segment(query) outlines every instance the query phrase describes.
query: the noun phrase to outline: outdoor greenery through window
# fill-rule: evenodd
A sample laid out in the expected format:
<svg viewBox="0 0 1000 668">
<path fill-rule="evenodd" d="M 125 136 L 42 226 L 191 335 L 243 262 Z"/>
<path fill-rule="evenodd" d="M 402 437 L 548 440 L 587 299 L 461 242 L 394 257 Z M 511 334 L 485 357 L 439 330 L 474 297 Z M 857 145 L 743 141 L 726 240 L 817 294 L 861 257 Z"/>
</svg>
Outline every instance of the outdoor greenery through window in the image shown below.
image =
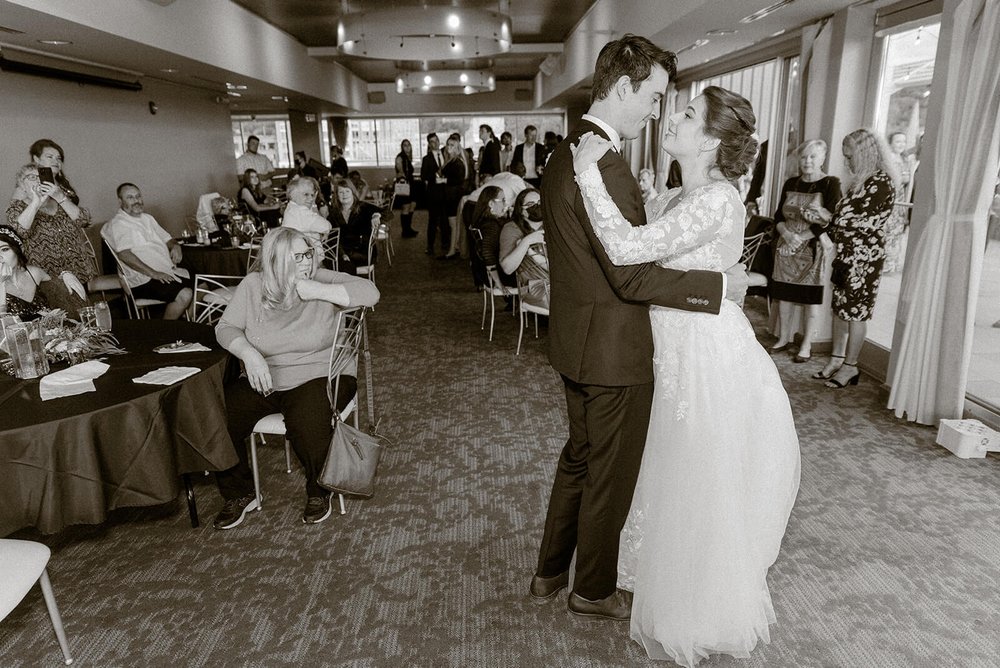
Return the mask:
<svg viewBox="0 0 1000 668">
<path fill-rule="evenodd" d="M 290 122 L 286 116 L 258 116 L 254 118 L 247 116 L 232 116 L 232 129 L 235 157 L 237 158 L 245 152 L 247 139 L 251 136 L 257 136 L 260 140 L 259 153 L 268 157 L 276 168 L 291 168 L 293 151 L 290 132 Z"/>
<path fill-rule="evenodd" d="M 537 141 L 542 142 L 546 131 L 551 131 L 561 135 L 565 134 L 565 119 L 562 113 L 525 114 L 467 115 L 401 118 L 348 119 L 347 140 L 344 149 L 346 161 L 352 166 L 373 167 L 392 167 L 403 139 L 409 139 L 413 147 L 414 158 L 418 159 L 427 152 L 426 137 L 431 132 L 437 133 L 443 144 L 449 134 L 457 131 L 462 137 L 463 147 L 471 148 L 476 155 L 482 144 L 479 138 L 479 127 L 483 124 L 490 125 L 498 139 L 504 131 L 512 133 L 512 147 L 524 141 L 524 128 L 533 124 L 538 130 Z"/>
</svg>

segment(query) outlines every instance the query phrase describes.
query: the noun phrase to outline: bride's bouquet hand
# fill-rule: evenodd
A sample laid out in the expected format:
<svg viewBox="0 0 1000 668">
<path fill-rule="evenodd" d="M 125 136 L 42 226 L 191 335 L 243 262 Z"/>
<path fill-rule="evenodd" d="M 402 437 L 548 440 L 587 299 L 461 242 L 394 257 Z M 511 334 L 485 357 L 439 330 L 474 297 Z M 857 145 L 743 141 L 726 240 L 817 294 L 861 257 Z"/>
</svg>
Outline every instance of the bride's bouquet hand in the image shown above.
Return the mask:
<svg viewBox="0 0 1000 668">
<path fill-rule="evenodd" d="M 597 162 L 606 153 L 613 148 L 610 141 L 592 133 L 588 132 L 582 136 L 577 144 L 569 146 L 573 157 L 574 171 L 578 174 L 582 173 L 588 166 Z"/>
</svg>

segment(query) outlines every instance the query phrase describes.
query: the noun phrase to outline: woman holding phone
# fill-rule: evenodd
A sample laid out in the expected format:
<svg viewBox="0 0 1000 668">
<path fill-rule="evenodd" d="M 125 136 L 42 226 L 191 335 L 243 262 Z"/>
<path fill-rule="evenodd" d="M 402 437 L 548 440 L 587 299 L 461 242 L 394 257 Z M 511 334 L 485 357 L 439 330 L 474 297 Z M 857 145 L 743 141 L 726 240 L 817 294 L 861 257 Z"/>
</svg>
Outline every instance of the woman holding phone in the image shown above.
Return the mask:
<svg viewBox="0 0 1000 668">
<path fill-rule="evenodd" d="M 89 212 L 72 201 L 71 197 L 58 182 L 61 171 L 61 153 L 47 147 L 35 162 L 25 165 L 18 171 L 15 189 L 6 213 L 7 222 L 25 242 L 28 260 L 41 268 L 50 276 L 60 278 L 44 286 L 50 307 L 64 309 L 72 318 L 87 301 L 85 284 L 97 274 L 95 259 L 83 230 L 91 221 Z"/>
</svg>

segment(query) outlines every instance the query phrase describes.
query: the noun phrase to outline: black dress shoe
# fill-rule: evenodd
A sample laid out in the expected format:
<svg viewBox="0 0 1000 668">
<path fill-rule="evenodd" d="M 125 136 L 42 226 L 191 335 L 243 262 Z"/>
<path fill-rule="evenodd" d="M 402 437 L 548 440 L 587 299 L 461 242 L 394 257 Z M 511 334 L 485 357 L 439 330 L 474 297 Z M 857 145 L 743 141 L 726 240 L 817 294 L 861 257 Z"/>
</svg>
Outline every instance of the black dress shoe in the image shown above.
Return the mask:
<svg viewBox="0 0 1000 668">
<path fill-rule="evenodd" d="M 403 230 L 402 235 L 401 233 L 402 238 L 413 238 L 417 236 L 418 232 L 414 230 Z"/>
<path fill-rule="evenodd" d="M 549 600 L 568 585 L 568 571 L 555 576 L 547 577 L 543 577 L 536 575 L 532 577 L 529 591 L 532 598 L 539 602 Z"/>
<path fill-rule="evenodd" d="M 568 601 L 568 608 L 570 612 L 578 616 L 608 619 L 618 621 L 628 621 L 631 615 L 632 595 L 628 592 L 619 589 L 607 597 L 596 601 L 591 601 L 582 597 L 575 593 L 570 593 Z"/>
</svg>

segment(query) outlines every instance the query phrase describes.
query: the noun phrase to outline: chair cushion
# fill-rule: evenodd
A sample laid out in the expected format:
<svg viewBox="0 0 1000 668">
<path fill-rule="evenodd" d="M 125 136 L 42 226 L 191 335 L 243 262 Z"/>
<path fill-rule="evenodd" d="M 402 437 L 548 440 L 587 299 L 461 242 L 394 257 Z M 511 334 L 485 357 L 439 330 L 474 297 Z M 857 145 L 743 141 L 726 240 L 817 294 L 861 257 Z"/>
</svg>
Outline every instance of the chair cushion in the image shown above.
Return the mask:
<svg viewBox="0 0 1000 668">
<path fill-rule="evenodd" d="M 47 564 L 51 553 L 48 547 L 38 542 L 9 539 L 0 539 L 0 619 L 4 619 L 18 604 L 39 579 Z"/>
<path fill-rule="evenodd" d="M 261 418 L 255 425 L 253 429 L 253 433 L 260 433 L 278 435 L 285 435 L 286 429 L 282 414 L 280 413 L 273 413 Z"/>
</svg>

